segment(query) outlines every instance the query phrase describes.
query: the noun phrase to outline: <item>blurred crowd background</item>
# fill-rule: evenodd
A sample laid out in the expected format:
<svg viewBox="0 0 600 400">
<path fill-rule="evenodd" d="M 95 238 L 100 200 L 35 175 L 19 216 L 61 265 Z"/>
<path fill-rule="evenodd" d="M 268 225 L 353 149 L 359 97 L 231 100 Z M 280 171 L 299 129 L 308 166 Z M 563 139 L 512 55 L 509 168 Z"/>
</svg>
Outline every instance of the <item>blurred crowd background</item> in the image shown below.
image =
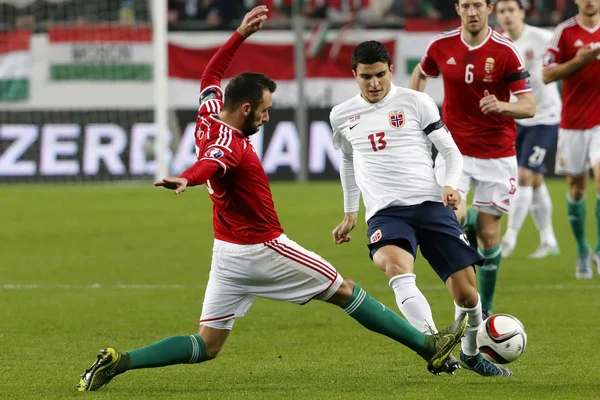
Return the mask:
<svg viewBox="0 0 600 400">
<path fill-rule="evenodd" d="M 259 4 L 266 4 L 270 9 L 270 19 L 267 28 L 286 29 L 291 27 L 292 1 L 299 1 L 302 14 L 307 18 L 309 25 L 326 19 L 335 24 L 354 24 L 373 29 L 382 28 L 395 28 L 436 29 L 441 25 L 456 25 L 457 17 L 452 0 L 167 0 L 169 29 L 173 31 L 216 30 L 229 30 L 236 27 L 245 12 Z M 150 0 L 0 0 L 0 30 L 27 29 L 42 31 L 50 24 L 79 24 L 105 22 L 142 25 L 150 23 Z M 541 26 L 553 26 L 577 13 L 576 6 L 572 0 L 524 0 L 529 24 Z"/>
</svg>

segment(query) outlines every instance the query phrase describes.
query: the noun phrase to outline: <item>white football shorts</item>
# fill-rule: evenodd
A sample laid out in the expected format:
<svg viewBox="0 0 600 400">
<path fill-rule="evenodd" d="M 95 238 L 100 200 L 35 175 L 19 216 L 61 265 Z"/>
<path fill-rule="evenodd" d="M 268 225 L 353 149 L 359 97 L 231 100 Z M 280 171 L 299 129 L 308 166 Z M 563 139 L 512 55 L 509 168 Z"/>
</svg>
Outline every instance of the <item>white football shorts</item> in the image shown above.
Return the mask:
<svg viewBox="0 0 600 400">
<path fill-rule="evenodd" d="M 312 299 L 327 300 L 336 292 L 342 283 L 343 278 L 330 263 L 315 253 L 307 250 L 283 234 L 275 240 L 255 245 L 239 245 L 214 239 L 212 263 L 199 324 L 222 330 L 231 330 L 235 319 L 246 315 L 255 297 L 259 297 L 303 305 Z"/>
<path fill-rule="evenodd" d="M 555 167 L 555 173 L 561 175 L 567 175 L 578 176 L 583 174 L 600 161 L 600 124 L 592 129 L 584 130 L 579 130 L 559 129 Z"/>
</svg>

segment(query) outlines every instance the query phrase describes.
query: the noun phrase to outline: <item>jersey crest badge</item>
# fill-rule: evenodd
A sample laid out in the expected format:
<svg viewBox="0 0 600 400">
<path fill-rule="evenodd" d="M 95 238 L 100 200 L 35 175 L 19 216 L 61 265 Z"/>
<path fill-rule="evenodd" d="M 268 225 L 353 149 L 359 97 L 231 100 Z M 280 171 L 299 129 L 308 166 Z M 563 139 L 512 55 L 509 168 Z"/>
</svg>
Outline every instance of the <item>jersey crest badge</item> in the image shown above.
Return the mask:
<svg viewBox="0 0 600 400">
<path fill-rule="evenodd" d="M 494 58 L 490 57 L 488 57 L 485 62 L 485 72 L 488 74 L 492 74 L 494 69 L 495 62 Z"/>
<path fill-rule="evenodd" d="M 370 237 L 370 242 L 373 243 L 378 242 L 382 237 L 382 233 L 380 229 L 379 229 L 373 233 Z"/>
<path fill-rule="evenodd" d="M 355 115 L 350 117 L 349 120 L 349 122 L 352 122 L 360 120 L 360 113 L 359 115 Z"/>
<path fill-rule="evenodd" d="M 224 154 L 222 150 L 218 148 L 214 147 L 209 149 L 205 152 L 204 157 L 217 159 L 223 157 Z"/>
<path fill-rule="evenodd" d="M 404 111 L 402 110 L 393 110 L 389 112 L 389 122 L 391 126 L 395 129 L 399 129 L 404 125 L 405 121 Z"/>
<path fill-rule="evenodd" d="M 494 69 L 495 61 L 492 57 L 488 57 L 485 62 L 485 67 L 484 65 L 485 73 L 486 73 L 483 80 L 485 82 L 492 82 L 493 80 L 493 76 L 492 76 Z"/>
<path fill-rule="evenodd" d="M 530 48 L 531 49 L 527 49 L 525 53 L 525 57 L 527 61 L 531 61 L 533 60 L 535 55 L 534 50 Z"/>
</svg>

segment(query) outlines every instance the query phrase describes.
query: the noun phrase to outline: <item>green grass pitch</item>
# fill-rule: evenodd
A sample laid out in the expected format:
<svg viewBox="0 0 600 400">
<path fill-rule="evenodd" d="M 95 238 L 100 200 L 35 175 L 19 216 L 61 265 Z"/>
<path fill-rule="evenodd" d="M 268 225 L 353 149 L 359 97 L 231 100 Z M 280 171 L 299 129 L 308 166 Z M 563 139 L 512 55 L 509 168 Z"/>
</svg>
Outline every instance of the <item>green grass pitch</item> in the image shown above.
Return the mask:
<svg viewBox="0 0 600 400">
<path fill-rule="evenodd" d="M 562 252 L 559 257 L 543 260 L 530 260 L 526 257 L 537 245 L 538 235 L 528 218 L 513 258 L 501 263 L 495 311 L 513 314 L 525 324 L 529 341 L 524 355 L 512 365 L 516 377 L 509 379 L 486 379 L 460 369 L 455 376 L 434 376 L 428 373 L 422 360 L 407 349 L 382 336 L 369 332 L 334 306 L 316 302 L 301 306 L 257 299 L 247 316 L 238 320 L 220 358 L 207 363 L 127 372 L 97 393 L 78 393 L 75 387 L 80 373 L 90 365 L 99 349 L 109 345 L 125 351 L 148 344 L 167 336 L 196 333 L 210 263 L 212 242 L 211 207 L 204 188 L 193 188 L 180 197 L 149 185 L 133 186 L 70 185 L 8 186 L 0 187 L 0 369 L 2 376 L 0 399 L 65 399 L 81 397 L 93 399 L 539 399 L 588 399 L 600 397 L 600 353 L 598 347 L 600 280 L 596 273 L 592 281 L 577 281 L 574 277 L 574 245 L 566 214 L 564 180 L 548 182 L 554 202 L 554 223 Z M 307 184 L 273 183 L 275 204 L 287 235 L 331 261 L 342 274 L 355 280 L 380 301 L 398 310 L 386 277 L 373 266 L 367 255 L 364 219 L 360 221 L 350 244 L 334 246 L 330 234 L 342 216 L 341 186 L 336 182 Z M 430 302 L 439 328 L 453 320 L 454 306 L 442 283 L 419 256 L 416 267 L 418 284 Z M 588 237 L 593 247 L 595 239 L 593 186 L 588 192 Z"/>
</svg>

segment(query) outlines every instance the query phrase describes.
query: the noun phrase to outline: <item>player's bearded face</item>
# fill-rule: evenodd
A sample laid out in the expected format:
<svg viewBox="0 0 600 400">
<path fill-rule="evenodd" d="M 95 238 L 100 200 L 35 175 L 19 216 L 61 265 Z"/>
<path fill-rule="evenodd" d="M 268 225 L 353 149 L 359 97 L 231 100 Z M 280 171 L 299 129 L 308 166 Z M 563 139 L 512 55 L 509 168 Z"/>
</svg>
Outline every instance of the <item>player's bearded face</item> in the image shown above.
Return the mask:
<svg viewBox="0 0 600 400">
<path fill-rule="evenodd" d="M 474 35 L 480 32 L 482 29 L 487 28 L 488 22 L 488 18 L 493 9 L 493 4 L 486 4 L 486 0 L 459 0 L 459 2 L 456 6 L 456 12 L 460 15 L 463 29 Z"/>
<path fill-rule="evenodd" d="M 375 103 L 381 100 L 389 93 L 391 86 L 391 80 L 393 69 L 387 62 L 377 62 L 373 64 L 358 64 L 356 70 L 353 72 L 360 89 L 362 97 L 368 102 Z"/>
<path fill-rule="evenodd" d="M 255 108 L 250 108 L 248 114 L 244 118 L 241 130 L 245 136 L 249 136 L 257 133 L 260 127 L 269 120 L 269 110 L 272 104 L 272 95 L 269 91 L 265 91 L 261 103 Z"/>
<path fill-rule="evenodd" d="M 578 6 L 579 10 L 579 12 L 586 16 L 592 16 L 596 14 L 600 11 L 600 0 L 575 0 L 575 2 Z"/>
</svg>

